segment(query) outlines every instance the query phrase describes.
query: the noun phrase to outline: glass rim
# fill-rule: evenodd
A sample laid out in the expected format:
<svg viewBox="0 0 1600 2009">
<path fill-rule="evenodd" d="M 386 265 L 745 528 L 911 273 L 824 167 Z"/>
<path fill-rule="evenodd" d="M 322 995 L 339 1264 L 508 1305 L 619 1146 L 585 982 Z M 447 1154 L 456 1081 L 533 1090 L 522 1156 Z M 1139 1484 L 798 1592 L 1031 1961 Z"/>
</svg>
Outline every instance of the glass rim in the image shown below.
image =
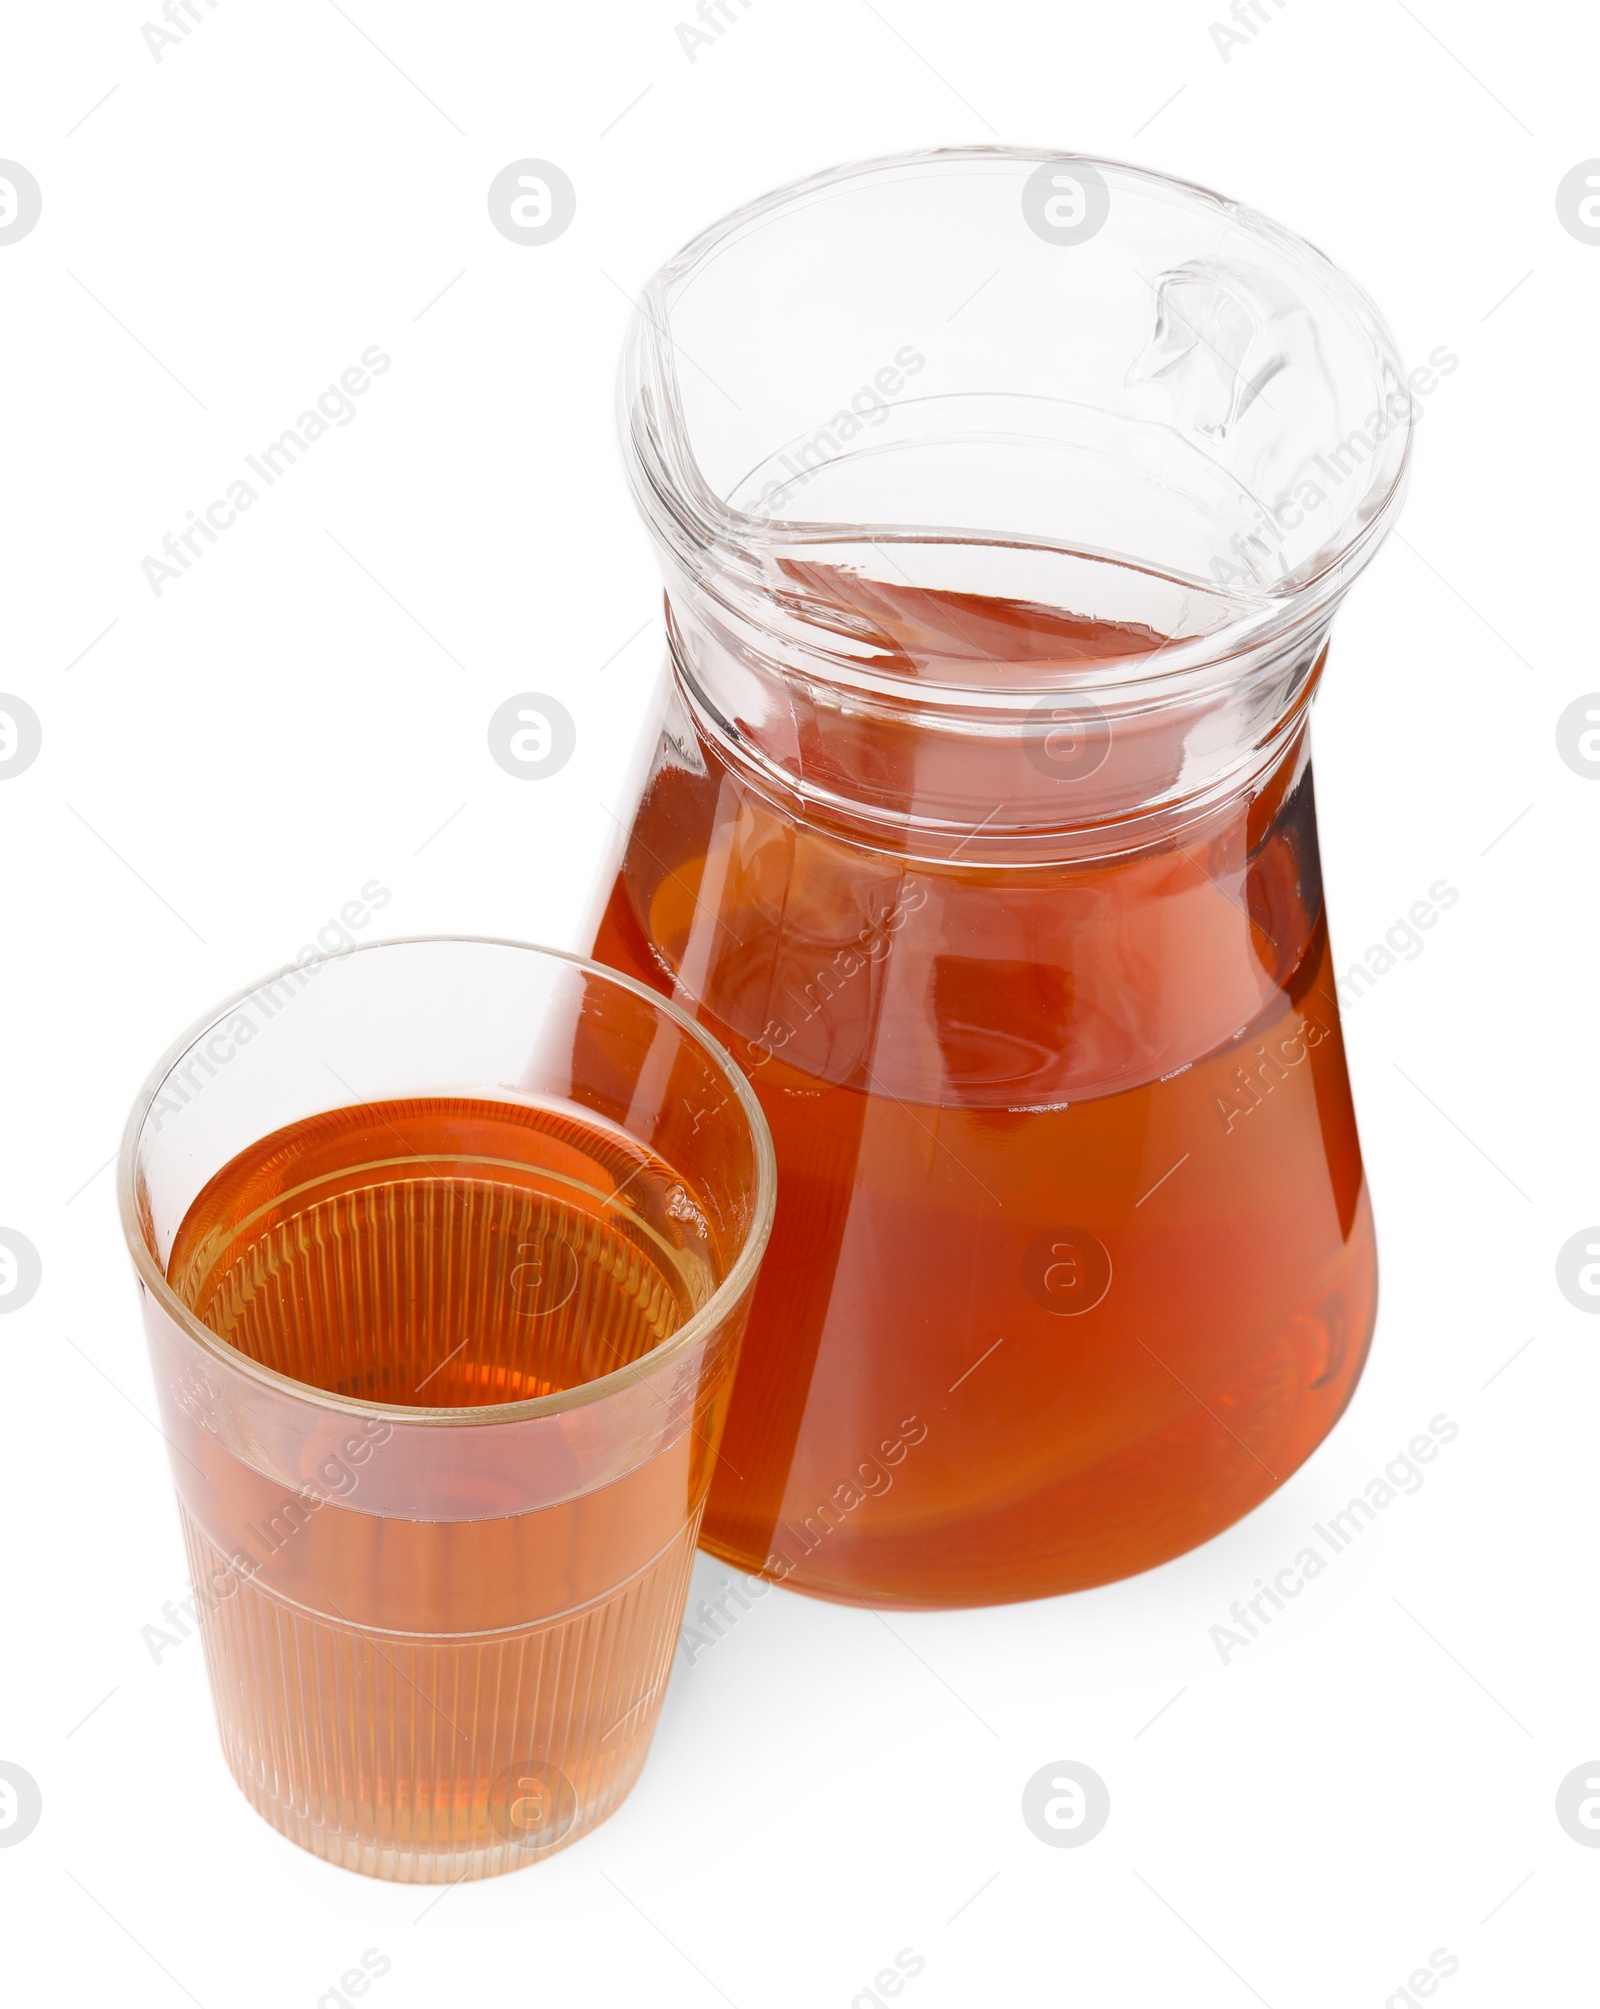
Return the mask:
<svg viewBox="0 0 1600 2009">
<path fill-rule="evenodd" d="M 415 1426 L 478 1427 L 530 1421 L 586 1407 L 647 1379 L 681 1354 L 691 1353 L 752 1283 L 765 1253 L 776 1207 L 777 1167 L 769 1126 L 750 1083 L 726 1048 L 678 1005 L 632 977 L 576 953 L 511 938 L 482 935 L 426 934 L 380 939 L 321 954 L 286 967 L 307 970 L 376 951 L 417 946 L 503 947 L 568 965 L 636 996 L 690 1037 L 732 1089 L 746 1119 L 755 1156 L 755 1193 L 751 1220 L 734 1261 L 703 1306 L 650 1351 L 600 1377 L 540 1397 L 480 1406 L 418 1406 L 363 1400 L 318 1387 L 263 1365 L 232 1346 L 195 1316 L 168 1281 L 140 1229 L 134 1183 L 138 1152 L 152 1106 L 180 1060 L 200 1039 L 266 983 L 283 975 L 282 967 L 236 991 L 190 1024 L 165 1050 L 139 1088 L 127 1119 L 117 1157 L 117 1203 L 123 1236 L 139 1280 L 174 1326 L 222 1364 L 275 1392 L 342 1413 L 366 1416 L 377 1413 Z"/>
<path fill-rule="evenodd" d="M 900 528 L 766 517 L 743 510 L 715 493 L 701 471 L 684 418 L 670 327 L 672 293 L 710 266 L 741 234 L 775 216 L 844 194 L 851 182 L 1068 160 L 1151 185 L 1197 210 L 1212 209 L 1262 243 L 1315 273 L 1342 314 L 1367 342 L 1375 372 L 1387 365 L 1405 385 L 1398 345 L 1375 301 L 1360 283 L 1308 239 L 1253 207 L 1192 180 L 1104 155 L 1038 146 L 972 144 L 910 150 L 842 162 L 776 186 L 711 222 L 658 266 L 641 287 L 623 345 L 616 385 L 618 431 L 634 499 L 650 531 L 700 591 L 722 605 L 733 620 L 764 630 L 763 609 L 772 592 L 769 560 L 839 539 L 893 543 Z M 1339 532 L 1289 577 L 1261 590 L 1232 618 L 1204 633 L 1172 639 L 1094 679 L 1075 672 L 1061 687 L 1075 694 L 1123 693 L 1145 681 L 1156 689 L 1187 674 L 1215 673 L 1324 621 L 1386 537 L 1408 485 L 1417 423 L 1409 398 L 1397 453 L 1374 456 L 1374 477 Z M 934 691 L 910 678 L 925 707 L 1047 694 L 1055 687 L 1033 680 L 1003 692 L 981 682 L 940 684 Z M 793 612 L 820 616 L 819 632 L 807 639 L 814 660 L 847 682 L 861 666 L 823 642 L 829 606 L 796 590 L 791 582 L 784 591 Z M 962 541 L 1009 543 L 1011 539 L 960 533 Z M 1045 537 L 1039 548 L 1068 550 Z"/>
</svg>

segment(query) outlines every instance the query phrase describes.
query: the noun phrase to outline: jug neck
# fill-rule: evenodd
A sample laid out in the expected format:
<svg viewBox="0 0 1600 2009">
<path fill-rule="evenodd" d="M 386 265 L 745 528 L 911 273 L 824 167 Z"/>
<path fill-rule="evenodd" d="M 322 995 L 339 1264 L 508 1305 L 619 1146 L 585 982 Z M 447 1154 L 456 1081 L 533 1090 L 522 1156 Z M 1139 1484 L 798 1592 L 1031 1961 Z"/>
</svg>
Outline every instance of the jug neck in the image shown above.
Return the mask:
<svg viewBox="0 0 1600 2009">
<path fill-rule="evenodd" d="M 1323 665 L 1332 606 L 1281 634 L 1207 651 L 1202 633 L 1162 633 L 1144 621 L 1092 619 L 1029 602 L 928 588 L 811 567 L 793 595 L 784 579 L 766 598 L 728 594 L 668 566 L 667 627 L 675 676 L 697 726 L 725 762 L 792 816 L 880 849 L 974 864 L 1101 858 L 1182 839 L 1276 768 L 1302 730 Z"/>
</svg>

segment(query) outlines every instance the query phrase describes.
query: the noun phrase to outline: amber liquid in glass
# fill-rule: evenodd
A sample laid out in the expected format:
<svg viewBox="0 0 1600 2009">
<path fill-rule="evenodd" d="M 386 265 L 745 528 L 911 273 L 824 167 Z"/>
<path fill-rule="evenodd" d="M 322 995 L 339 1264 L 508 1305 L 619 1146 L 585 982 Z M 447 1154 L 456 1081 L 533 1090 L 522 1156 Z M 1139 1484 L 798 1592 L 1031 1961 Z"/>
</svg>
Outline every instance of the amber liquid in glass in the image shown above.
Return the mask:
<svg viewBox="0 0 1600 2009">
<path fill-rule="evenodd" d="M 362 1480 L 393 1431 L 380 1411 L 353 1415 L 306 1486 L 292 1493 L 197 1432 L 205 1490 L 180 1482 L 186 1532 L 226 1754 L 260 1811 L 313 1850 L 379 1873 L 451 1878 L 538 1854 L 619 1802 L 642 1762 L 659 1703 L 657 1671 L 681 1611 L 708 1451 L 702 1442 L 564 1504 L 532 1512 L 496 1511 L 487 1474 L 481 1519 L 430 1523 L 362 1511 Z M 676 1244 L 651 1223 L 705 1221 L 693 1192 L 674 1169 L 622 1134 L 552 1111 L 475 1100 L 432 1098 L 336 1109 L 266 1137 L 236 1157 L 199 1193 L 180 1226 L 167 1269 L 174 1291 L 229 1345 L 276 1372 L 367 1404 L 460 1408 L 519 1401 L 582 1385 L 650 1352 L 707 1301 L 718 1279 L 714 1230 Z"/>
<path fill-rule="evenodd" d="M 1283 1481 L 1333 1426 L 1359 1377 L 1375 1314 L 1375 1246 L 1329 963 L 1308 755 L 1300 731 L 1269 773 L 1175 840 L 1098 862 L 1001 865 L 899 856 L 881 831 L 869 839 L 795 814 L 700 730 L 658 768 L 641 808 L 593 953 L 690 1008 L 749 1071 L 774 1137 L 780 1176 L 776 1222 L 746 1337 L 701 1541 L 726 1559 L 824 1597 L 912 1606 L 977 1604 L 1044 1595 L 1118 1579 L 1175 1556 L 1229 1525 Z M 1151 648 L 1156 635 L 1016 603 L 837 581 L 911 662 L 985 648 L 1001 682 L 1031 663 L 1085 662 Z M 924 750 L 875 742 L 864 725 L 855 772 L 915 778 Z M 991 801 L 1006 798 L 1009 749 L 995 752 Z M 806 759 L 825 781 L 829 748 L 819 740 Z"/>
</svg>

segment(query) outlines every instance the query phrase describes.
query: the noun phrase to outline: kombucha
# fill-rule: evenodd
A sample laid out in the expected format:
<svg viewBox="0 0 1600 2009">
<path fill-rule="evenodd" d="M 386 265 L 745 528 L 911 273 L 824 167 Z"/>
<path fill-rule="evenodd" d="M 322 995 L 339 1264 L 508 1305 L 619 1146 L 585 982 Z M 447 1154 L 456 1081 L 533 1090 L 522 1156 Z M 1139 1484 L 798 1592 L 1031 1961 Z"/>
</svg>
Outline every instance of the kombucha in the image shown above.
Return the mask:
<svg viewBox="0 0 1600 2009">
<path fill-rule="evenodd" d="M 703 1429 L 621 1479 L 539 1512 L 496 1512 L 486 1473 L 482 1519 L 438 1522 L 364 1512 L 362 1482 L 393 1432 L 380 1408 L 351 1414 L 347 1436 L 308 1486 L 289 1493 L 200 1429 L 190 1439 L 205 1482 L 178 1468 L 184 1527 L 226 1754 L 246 1794 L 272 1822 L 313 1851 L 369 1873 L 432 1880 L 492 1872 L 562 1844 L 616 1806 L 643 1762 L 686 1589 L 710 1449 Z M 723 1258 L 692 1186 L 639 1143 L 561 1112 L 474 1100 L 430 1098 L 332 1110 L 260 1140 L 214 1176 L 184 1216 L 167 1268 L 172 1288 L 224 1342 L 278 1373 L 366 1405 L 471 1409 L 569 1390 L 651 1352 L 708 1300 Z"/>
<path fill-rule="evenodd" d="M 979 1604 L 1062 1592 L 1126 1576 L 1181 1553 L 1229 1525 L 1279 1485 L 1333 1426 L 1360 1375 L 1375 1313 L 1375 1246 L 1330 969 L 1304 717 L 1309 682 L 1278 752 L 1239 792 L 1171 836 L 1094 855 L 976 858 L 809 811 L 686 707 L 662 744 L 593 952 L 691 1009 L 750 1074 L 775 1139 L 780 1177 L 776 1223 L 752 1311 L 701 1542 L 737 1566 L 837 1600 L 907 1606 Z M 1088 669 L 1159 644 L 1147 627 L 836 577 L 834 596 L 871 620 L 901 674 L 1016 686 L 1038 667 Z M 834 804 L 864 777 L 877 801 L 955 771 L 938 735 L 854 717 L 847 705 L 797 727 L 806 772 Z M 1020 748 L 965 746 L 972 800 L 1004 801 Z M 1130 751 L 1146 778 L 1179 772 L 1184 747 L 1148 730 Z"/>
</svg>

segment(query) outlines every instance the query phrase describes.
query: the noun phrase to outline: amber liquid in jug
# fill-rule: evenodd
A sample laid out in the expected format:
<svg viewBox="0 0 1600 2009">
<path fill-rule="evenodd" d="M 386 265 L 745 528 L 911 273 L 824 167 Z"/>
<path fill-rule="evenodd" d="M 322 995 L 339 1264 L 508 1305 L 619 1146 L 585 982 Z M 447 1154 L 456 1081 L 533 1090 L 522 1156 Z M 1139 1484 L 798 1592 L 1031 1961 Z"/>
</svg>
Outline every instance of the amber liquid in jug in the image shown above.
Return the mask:
<svg viewBox="0 0 1600 2009">
<path fill-rule="evenodd" d="M 647 787 L 593 953 L 675 998 L 724 1042 L 751 1077 L 777 1144 L 779 1200 L 701 1538 L 729 1562 L 824 1597 L 913 1608 L 1037 1597 L 1118 1579 L 1180 1554 L 1229 1525 L 1277 1487 L 1331 1429 L 1360 1375 L 1376 1311 L 1375 1247 L 1328 954 L 1305 723 L 1313 674 L 1267 770 L 1177 836 L 1084 859 L 1002 867 L 974 856 L 916 857 L 797 808 L 684 711 Z M 902 657 L 984 658 L 998 684 L 1025 682 L 1031 665 L 1095 667 L 1156 648 L 1163 638 L 1136 624 L 1082 619 L 1018 601 L 872 584 L 840 571 L 828 590 L 873 618 Z M 993 800 L 1004 801 L 1016 746 L 963 751 L 992 765 Z M 895 762 L 862 731 L 857 774 Z"/>
</svg>

